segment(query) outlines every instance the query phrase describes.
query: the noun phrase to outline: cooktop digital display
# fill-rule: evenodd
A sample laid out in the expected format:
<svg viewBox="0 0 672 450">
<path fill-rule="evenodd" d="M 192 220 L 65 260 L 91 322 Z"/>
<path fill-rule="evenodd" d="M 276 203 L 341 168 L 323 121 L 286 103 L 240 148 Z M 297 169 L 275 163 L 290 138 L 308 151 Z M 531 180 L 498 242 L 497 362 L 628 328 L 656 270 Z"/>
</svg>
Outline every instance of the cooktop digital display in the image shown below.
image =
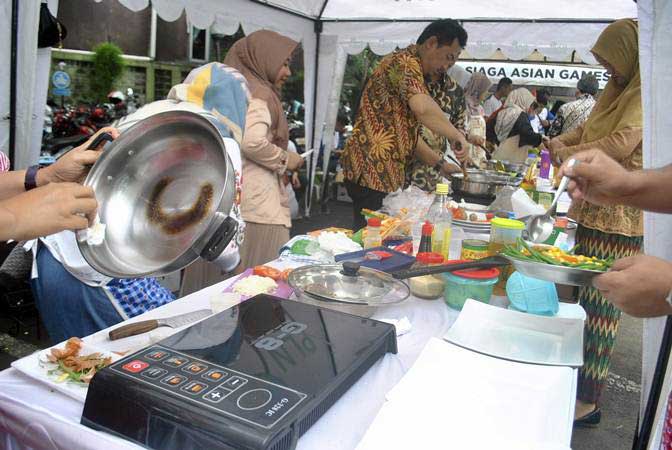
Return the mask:
<svg viewBox="0 0 672 450">
<path fill-rule="evenodd" d="M 257 296 L 181 331 L 157 344 L 121 359 L 95 376 L 90 387 L 82 420 L 86 425 L 124 436 L 149 448 L 219 448 L 223 449 L 244 448 L 287 449 L 374 363 L 387 352 L 396 352 L 396 337 L 392 325 L 296 302 L 267 296 Z M 109 407 L 130 411 L 125 416 L 109 412 Z"/>
</svg>

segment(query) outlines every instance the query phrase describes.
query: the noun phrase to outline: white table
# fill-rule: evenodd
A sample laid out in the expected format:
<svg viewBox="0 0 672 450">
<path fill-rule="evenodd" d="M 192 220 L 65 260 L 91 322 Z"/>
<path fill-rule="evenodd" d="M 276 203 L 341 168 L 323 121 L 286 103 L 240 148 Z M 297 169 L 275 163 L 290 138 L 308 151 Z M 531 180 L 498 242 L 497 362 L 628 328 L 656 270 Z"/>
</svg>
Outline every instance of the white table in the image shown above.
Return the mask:
<svg viewBox="0 0 672 450">
<path fill-rule="evenodd" d="M 410 368 L 430 338 L 443 336 L 456 319 L 458 312 L 449 309 L 442 300 L 427 301 L 415 298 L 411 298 L 402 304 L 379 309 L 372 318 L 379 319 L 397 319 L 406 316 L 412 324 L 412 331 L 398 338 L 398 354 L 388 354 L 377 362 L 356 384 L 351 387 L 298 442 L 298 449 L 355 449 L 385 401 L 385 395 L 402 377 Z M 0 448 L 15 449 L 89 449 L 93 450 L 136 449 L 142 448 L 125 440 L 80 425 L 83 404 L 60 393 L 56 392 L 10 368 L 0 373 Z M 133 319 L 133 321 L 170 316 L 187 311 L 210 307 L 210 297 L 221 291 L 233 280 L 228 280 L 221 283 L 165 305 Z M 107 329 L 85 338 L 87 342 L 112 350 L 123 349 L 107 339 Z M 152 341 L 177 330 L 160 328 L 161 334 L 153 334 Z M 145 337 L 144 345 L 151 344 L 150 338 Z M 558 425 L 571 427 L 571 423 Z"/>
</svg>

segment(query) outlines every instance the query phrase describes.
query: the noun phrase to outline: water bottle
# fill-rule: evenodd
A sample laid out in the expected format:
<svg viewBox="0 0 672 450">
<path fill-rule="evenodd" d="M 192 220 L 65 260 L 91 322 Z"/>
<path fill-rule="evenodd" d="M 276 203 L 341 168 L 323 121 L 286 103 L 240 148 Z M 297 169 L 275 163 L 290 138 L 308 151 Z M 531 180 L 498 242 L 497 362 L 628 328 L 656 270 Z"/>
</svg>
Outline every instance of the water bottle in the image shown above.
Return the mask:
<svg viewBox="0 0 672 450">
<path fill-rule="evenodd" d="M 550 153 L 547 149 L 543 149 L 540 154 L 541 158 L 540 170 L 539 177 L 545 179 L 549 179 L 551 166 L 551 160 Z"/>
<path fill-rule="evenodd" d="M 450 246 L 452 234 L 452 212 L 450 208 L 450 199 L 448 196 L 448 184 L 439 183 L 436 187 L 436 193 L 434 201 L 430 207 L 428 213 L 428 220 L 434 224 L 434 230 L 432 238 L 432 252 L 441 254 L 445 259 L 449 259 Z"/>
</svg>

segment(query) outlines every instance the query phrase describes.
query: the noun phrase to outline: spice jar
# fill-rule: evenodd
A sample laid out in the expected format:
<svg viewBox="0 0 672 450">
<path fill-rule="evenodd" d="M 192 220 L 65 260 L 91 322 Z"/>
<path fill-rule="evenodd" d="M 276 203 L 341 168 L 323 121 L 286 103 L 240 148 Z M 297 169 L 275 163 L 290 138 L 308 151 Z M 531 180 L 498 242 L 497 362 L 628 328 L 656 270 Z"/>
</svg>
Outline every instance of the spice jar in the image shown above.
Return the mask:
<svg viewBox="0 0 672 450">
<path fill-rule="evenodd" d="M 521 221 L 511 219 L 495 218 L 491 222 L 491 234 L 488 248 L 490 257 L 496 255 L 503 249 L 505 245 L 510 245 L 515 244 L 517 239 L 522 237 L 522 233 L 525 228 L 525 224 Z M 511 266 L 505 266 L 501 268 L 499 280 L 495 286 L 494 291 L 494 295 L 505 295 L 506 282 L 513 270 Z"/>
<path fill-rule="evenodd" d="M 435 274 L 411 278 L 409 284 L 412 295 L 423 299 L 432 300 L 441 297 L 444 291 L 444 282 L 441 274 Z M 438 253 L 426 252 L 417 253 L 415 267 L 429 266 L 434 265 L 439 265 L 443 263 L 444 259 L 442 255 Z"/>
</svg>

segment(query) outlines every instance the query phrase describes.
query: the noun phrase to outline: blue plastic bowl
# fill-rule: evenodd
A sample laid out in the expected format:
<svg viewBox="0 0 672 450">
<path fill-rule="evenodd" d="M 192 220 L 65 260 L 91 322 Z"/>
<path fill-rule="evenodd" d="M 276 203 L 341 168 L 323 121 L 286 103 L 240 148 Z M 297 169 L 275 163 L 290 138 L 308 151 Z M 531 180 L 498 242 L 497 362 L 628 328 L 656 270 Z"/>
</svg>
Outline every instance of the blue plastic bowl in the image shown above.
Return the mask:
<svg viewBox="0 0 672 450">
<path fill-rule="evenodd" d="M 514 272 L 507 281 L 506 288 L 507 295 L 511 304 L 511 309 L 528 313 L 547 316 L 552 316 L 556 315 L 559 309 L 559 300 L 556 288 L 554 283 L 533 278 L 524 275 L 518 272 Z"/>
</svg>

